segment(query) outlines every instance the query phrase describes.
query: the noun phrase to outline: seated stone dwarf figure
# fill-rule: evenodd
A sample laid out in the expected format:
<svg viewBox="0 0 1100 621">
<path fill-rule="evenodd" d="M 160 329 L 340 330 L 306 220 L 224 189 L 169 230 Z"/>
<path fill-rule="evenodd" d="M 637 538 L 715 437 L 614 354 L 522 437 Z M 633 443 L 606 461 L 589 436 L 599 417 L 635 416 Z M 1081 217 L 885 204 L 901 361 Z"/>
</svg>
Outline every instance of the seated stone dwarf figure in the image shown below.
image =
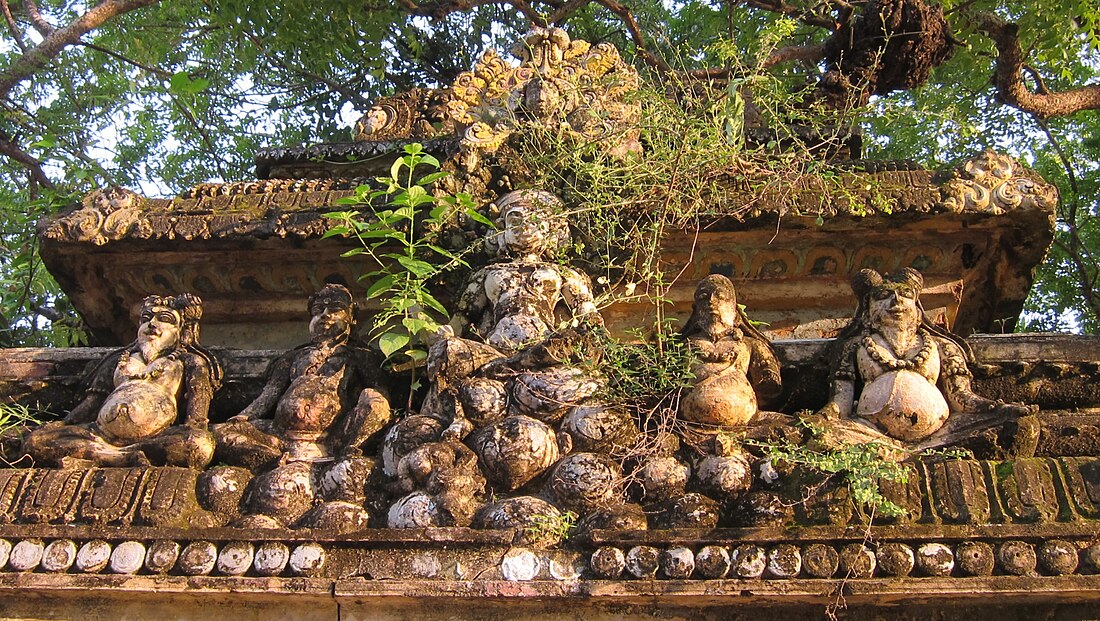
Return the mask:
<svg viewBox="0 0 1100 621">
<path fill-rule="evenodd" d="M 266 382 L 259 396 L 237 416 L 213 428 L 217 441 L 217 457 L 221 462 L 256 470 L 291 461 L 314 461 L 343 456 L 358 456 L 363 442 L 389 422 L 390 410 L 387 399 L 374 387 L 380 366 L 369 351 L 350 343 L 356 308 L 350 293 L 343 285 L 329 284 L 310 297 L 310 343 L 294 349 L 272 362 L 268 369 Z"/>
<path fill-rule="evenodd" d="M 726 276 L 713 274 L 700 281 L 695 292 L 692 312 L 681 334 L 698 360 L 692 370 L 697 382 L 680 402 L 680 417 L 688 423 L 720 430 L 747 424 L 757 415 L 759 400 L 770 401 L 779 396 L 782 390 L 779 363 L 766 337 L 751 325 L 738 306 L 734 286 Z"/>
<path fill-rule="evenodd" d="M 109 466 L 162 465 L 201 468 L 209 464 L 214 452 L 214 438 L 207 428 L 209 408 L 214 393 L 221 384 L 222 369 L 215 357 L 198 344 L 199 330 L 198 321 L 202 314 L 202 301 L 191 293 L 167 297 L 151 296 L 144 299 L 136 341 L 108 355 L 95 368 L 85 399 L 61 422 L 48 424 L 27 434 L 23 442 L 24 451 L 37 463 L 62 466 L 93 465 Z M 175 424 L 182 416 L 183 424 Z"/>
<path fill-rule="evenodd" d="M 1009 430 L 1008 446 L 997 445 L 1011 456 L 1031 456 L 1039 435 L 1034 406 L 996 401 L 976 395 L 972 388 L 972 376 L 967 365 L 972 356 L 965 341 L 929 323 L 918 300 L 924 278 L 915 269 L 907 268 L 886 277 L 866 268 L 852 278 L 852 287 L 859 299 L 856 316 L 838 338 L 830 402 L 819 412 L 832 439 L 844 442 L 879 442 L 898 459 L 914 451 L 967 443 L 988 430 Z"/>
</svg>

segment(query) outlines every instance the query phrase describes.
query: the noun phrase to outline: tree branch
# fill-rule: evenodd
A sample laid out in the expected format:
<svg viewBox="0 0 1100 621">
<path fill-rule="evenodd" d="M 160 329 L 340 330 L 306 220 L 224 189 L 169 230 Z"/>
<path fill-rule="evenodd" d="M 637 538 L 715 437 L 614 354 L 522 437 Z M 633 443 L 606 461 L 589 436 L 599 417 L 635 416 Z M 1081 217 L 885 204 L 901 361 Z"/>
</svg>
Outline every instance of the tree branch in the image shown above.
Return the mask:
<svg viewBox="0 0 1100 621">
<path fill-rule="evenodd" d="M 14 40 L 21 51 L 21 52 L 25 53 L 27 49 L 21 34 L 12 14 L 7 0 L 0 0 L 0 8 L 2 8 L 4 16 Z"/>
<path fill-rule="evenodd" d="M 35 0 L 24 0 L 24 6 L 28 16 L 32 24 L 35 28 L 43 37 L 47 37 L 54 30 L 54 26 L 47 21 L 41 14 Z"/>
<path fill-rule="evenodd" d="M 1030 91 L 1023 82 L 1022 72 L 1025 67 L 1024 53 L 1020 47 L 1017 25 L 1006 21 L 993 13 L 982 11 L 971 15 L 978 29 L 992 39 L 998 51 L 994 79 L 998 100 L 1008 105 L 1032 114 L 1041 119 L 1070 115 L 1083 110 L 1100 109 L 1100 84 L 1094 84 L 1059 92 L 1039 93 Z"/>
<path fill-rule="evenodd" d="M 547 20 L 534 10 L 526 0 L 444 0 L 419 2 L 415 0 L 398 0 L 398 4 L 407 12 L 413 15 L 440 19 L 454 12 L 466 11 L 485 5 L 498 4 L 510 6 L 520 12 L 534 24 L 545 27 Z"/>
<path fill-rule="evenodd" d="M 34 157 L 25 151 L 8 136 L 0 132 L 0 155 L 4 155 L 20 164 L 27 169 L 34 180 L 40 185 L 50 189 L 56 189 L 55 185 L 45 173 L 42 167 L 42 163 Z"/>
<path fill-rule="evenodd" d="M 168 79 L 172 77 L 172 73 L 158 67 L 149 66 L 129 58 L 119 53 L 92 43 L 77 42 L 77 44 L 92 50 L 97 51 L 150 73 L 162 79 Z"/>
<path fill-rule="evenodd" d="M 599 4 L 605 7 L 619 18 L 626 27 L 636 48 L 637 53 L 643 60 L 662 73 L 670 73 L 671 69 L 665 61 L 648 50 L 645 38 L 638 23 L 629 9 L 617 0 L 594 0 Z"/>
<path fill-rule="evenodd" d="M 782 63 L 794 60 L 800 60 L 816 62 L 820 61 L 824 57 L 825 44 L 816 44 L 814 45 L 799 45 L 791 46 L 775 49 L 763 63 L 763 68 L 769 68 Z"/>
<path fill-rule="evenodd" d="M 36 72 L 44 67 L 65 48 L 78 42 L 81 37 L 116 16 L 150 5 L 155 4 L 158 0 L 104 0 L 71 23 L 61 28 L 55 28 L 38 44 L 17 59 L 4 71 L 0 75 L 0 98 L 7 99 L 15 86 L 29 78 Z"/>
<path fill-rule="evenodd" d="M 746 6 L 792 17 L 808 25 L 833 31 L 840 27 L 836 20 L 825 15 L 818 14 L 794 5 L 789 4 L 783 0 L 742 0 Z"/>
</svg>

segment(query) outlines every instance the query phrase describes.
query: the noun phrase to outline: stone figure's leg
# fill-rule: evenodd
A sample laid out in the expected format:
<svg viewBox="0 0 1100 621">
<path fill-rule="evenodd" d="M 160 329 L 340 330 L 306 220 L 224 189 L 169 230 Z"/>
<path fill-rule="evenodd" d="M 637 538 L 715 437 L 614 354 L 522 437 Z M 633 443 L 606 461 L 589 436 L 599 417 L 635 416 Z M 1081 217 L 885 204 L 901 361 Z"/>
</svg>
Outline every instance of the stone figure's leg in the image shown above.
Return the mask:
<svg viewBox="0 0 1100 621">
<path fill-rule="evenodd" d="M 356 406 L 346 414 L 330 436 L 332 453 L 336 455 L 357 454 L 362 444 L 392 421 L 392 412 L 386 398 L 375 389 L 367 388 L 361 392 Z"/>
<path fill-rule="evenodd" d="M 812 419 L 813 423 L 820 425 L 824 432 L 810 443 L 818 444 L 826 448 L 837 448 L 846 444 L 874 444 L 878 446 L 883 458 L 892 461 L 900 461 L 910 456 L 911 451 L 897 440 L 883 433 L 871 423 L 863 419 Z"/>
<path fill-rule="evenodd" d="M 216 425 L 212 429 L 216 442 L 215 458 L 226 464 L 240 466 L 256 471 L 277 462 L 286 450 L 285 442 L 280 438 L 265 431 L 262 427 L 268 427 L 270 422 L 265 420 L 250 421 L 240 420 Z"/>
<path fill-rule="evenodd" d="M 203 468 L 211 462 L 215 451 L 215 437 L 211 432 L 180 425 L 171 427 L 155 437 L 137 442 L 131 448 L 143 454 L 152 465 L 176 466 L 197 469 Z"/>
<path fill-rule="evenodd" d="M 989 447 L 995 454 L 981 457 L 999 458 L 1006 457 L 1033 457 L 1038 442 L 1040 427 L 1038 417 L 1032 414 L 1020 416 L 1014 411 L 1006 411 L 1006 408 L 994 408 L 985 411 L 952 413 L 943 427 L 918 446 L 921 450 L 941 448 L 958 445 L 983 452 Z"/>
<path fill-rule="evenodd" d="M 90 429 L 90 425 L 66 425 L 58 423 L 50 424 L 30 432 L 24 439 L 23 450 L 37 462 L 53 466 L 63 465 L 61 460 L 67 457 L 91 461 L 103 466 L 118 467 L 130 465 L 133 458 L 132 452 L 110 444 Z"/>
</svg>

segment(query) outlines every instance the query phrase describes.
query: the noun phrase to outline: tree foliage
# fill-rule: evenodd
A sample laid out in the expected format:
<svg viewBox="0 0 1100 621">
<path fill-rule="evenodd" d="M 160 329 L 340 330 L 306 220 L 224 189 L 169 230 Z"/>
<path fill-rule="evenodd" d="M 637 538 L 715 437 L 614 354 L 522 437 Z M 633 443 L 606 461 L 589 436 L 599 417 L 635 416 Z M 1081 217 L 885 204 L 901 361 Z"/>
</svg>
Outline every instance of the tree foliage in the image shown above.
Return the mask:
<svg viewBox="0 0 1100 621">
<path fill-rule="evenodd" d="M 705 80 L 737 80 L 744 67 L 767 72 L 795 98 L 818 99 L 832 69 L 846 79 L 855 74 L 824 60 L 856 19 L 874 27 L 914 0 L 709 0 L 398 0 L 394 3 L 365 0 L 250 2 L 243 0 L 99 0 L 0 0 L 0 195 L 5 213 L 0 231 L 0 346 L 61 344 L 79 341 L 79 322 L 38 259 L 33 234 L 35 222 L 95 187 L 119 183 L 151 196 L 175 194 L 198 182 L 250 178 L 252 153 L 260 146 L 346 139 L 347 121 L 380 96 L 415 86 L 448 84 L 489 48 L 507 50 L 530 25 L 561 25 L 575 37 L 614 43 L 652 76 L 675 74 Z M 953 164 L 987 145 L 1023 158 L 1060 187 L 1063 199 L 1056 247 L 1042 267 L 1029 307 L 1029 327 L 1100 331 L 1100 296 L 1097 279 L 1100 137 L 1100 11 L 1092 0 L 944 0 L 942 14 L 949 28 L 944 39 L 954 53 L 919 84 L 890 92 L 860 92 L 864 84 L 848 83 L 855 104 L 837 112 L 862 123 L 872 157 L 913 159 L 925 164 Z"/>
</svg>

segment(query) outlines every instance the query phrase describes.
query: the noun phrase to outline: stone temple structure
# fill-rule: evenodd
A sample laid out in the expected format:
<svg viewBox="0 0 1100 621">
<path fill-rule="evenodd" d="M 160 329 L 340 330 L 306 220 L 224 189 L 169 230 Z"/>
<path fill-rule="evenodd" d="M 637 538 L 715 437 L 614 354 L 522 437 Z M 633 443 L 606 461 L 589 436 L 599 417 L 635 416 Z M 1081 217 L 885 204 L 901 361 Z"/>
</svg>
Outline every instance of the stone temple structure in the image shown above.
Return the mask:
<svg viewBox="0 0 1100 621">
<path fill-rule="evenodd" d="M 103 188 L 39 227 L 43 259 L 101 341 L 118 347 L 0 351 L 0 397 L 50 414 L 42 425 L 3 431 L 0 491 L 0 619 L 209 618 L 214 612 L 252 619 L 545 618 L 926 618 L 1086 618 L 1100 600 L 1100 340 L 1082 336 L 989 334 L 1011 329 L 1052 235 L 1056 190 L 1020 163 L 988 151 L 951 171 L 861 160 L 854 140 L 829 155 L 830 173 L 723 186 L 720 207 L 687 229 L 665 231 L 659 250 L 662 266 L 678 277 L 663 291 L 674 334 L 649 336 L 654 302 L 614 288 L 578 256 L 569 195 L 562 187 L 533 187 L 522 163 L 528 137 L 551 127 L 560 139 L 598 144 L 607 158 L 646 158 L 636 75 L 611 46 L 571 40 L 560 30 L 531 32 L 516 63 L 490 53 L 449 88 L 402 93 L 379 102 L 360 120 L 352 143 L 267 149 L 256 154 L 257 181 L 201 185 L 174 199 L 149 199 L 123 188 Z M 451 325 L 420 332 L 424 351 L 399 360 L 374 318 L 387 311 L 381 278 L 432 267 L 364 236 L 368 248 L 404 266 L 380 273 L 353 236 L 328 234 L 347 205 L 385 219 L 385 178 L 396 159 L 417 152 L 449 173 L 421 186 L 425 211 L 465 193 L 473 206 L 433 233 L 465 261 L 460 269 L 426 281 L 419 308 L 446 307 Z M 745 138 L 752 147 L 766 128 L 748 126 Z"/>
</svg>

